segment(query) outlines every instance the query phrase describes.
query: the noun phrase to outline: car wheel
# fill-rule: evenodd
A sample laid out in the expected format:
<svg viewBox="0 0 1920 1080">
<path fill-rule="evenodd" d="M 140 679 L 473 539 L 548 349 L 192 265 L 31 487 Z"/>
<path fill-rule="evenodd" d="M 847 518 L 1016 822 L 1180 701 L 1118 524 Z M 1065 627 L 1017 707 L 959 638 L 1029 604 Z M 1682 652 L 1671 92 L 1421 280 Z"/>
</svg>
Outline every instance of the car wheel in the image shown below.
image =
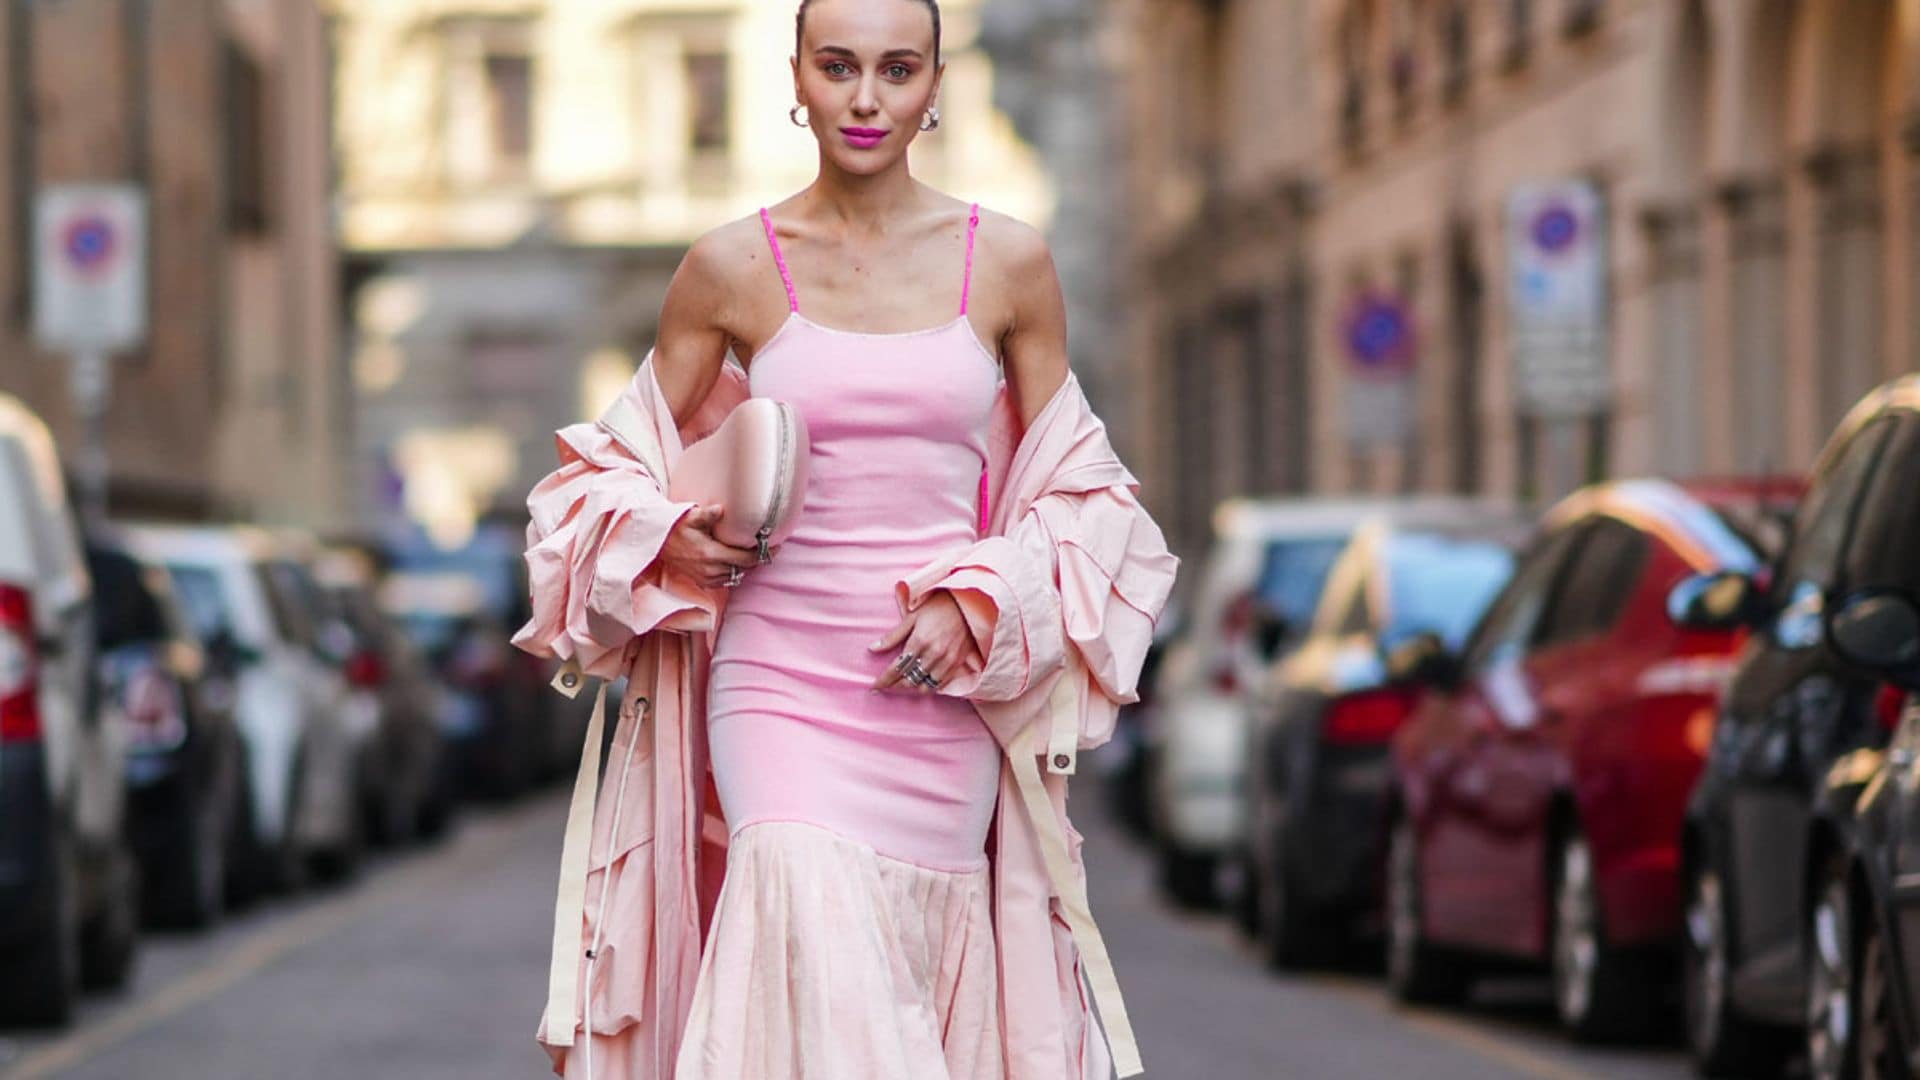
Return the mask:
<svg viewBox="0 0 1920 1080">
<path fill-rule="evenodd" d="M 1233 871 L 1229 876 L 1232 882 L 1231 909 L 1234 922 L 1239 931 L 1251 939 L 1258 940 L 1261 921 L 1261 884 L 1257 877 L 1257 861 L 1250 851 L 1242 850 L 1235 853 L 1231 860 Z"/>
<path fill-rule="evenodd" d="M 1273 971 L 1297 970 L 1330 963 L 1337 957 L 1340 936 L 1333 922 L 1305 908 L 1282 858 L 1256 861 L 1254 870 L 1259 874 L 1255 887 L 1260 906 L 1257 939 L 1262 960 Z"/>
<path fill-rule="evenodd" d="M 1472 989 L 1472 972 L 1462 957 L 1445 956 L 1425 939 L 1424 904 L 1420 878 L 1417 839 L 1412 822 L 1403 815 L 1394 820 L 1388 846 L 1385 905 L 1387 978 L 1389 991 L 1402 1003 L 1447 1004 L 1464 1000 Z"/>
<path fill-rule="evenodd" d="M 254 902 L 266 891 L 263 871 L 266 855 L 259 833 L 250 774 L 243 762 L 233 790 L 228 823 L 229 832 L 226 845 L 227 865 L 225 900 L 229 910 L 242 909 Z"/>
<path fill-rule="evenodd" d="M 85 989 L 110 990 L 122 988 L 130 978 L 137 958 L 140 922 L 140 881 L 137 864 L 131 852 L 120 844 L 108 857 L 102 872 L 105 878 L 102 907 L 82 924 L 80 983 Z"/>
<path fill-rule="evenodd" d="M 193 811 L 173 862 L 151 893 L 153 923 L 163 927 L 190 930 L 203 930 L 218 922 L 224 911 L 227 892 L 227 848 L 230 829 L 231 798 L 218 789 L 204 793 Z"/>
<path fill-rule="evenodd" d="M 80 923 L 77 857 L 63 833 L 52 838 L 53 856 L 48 871 L 52 878 L 41 910 L 33 913 L 44 929 L 25 937 L 26 943 L 19 951 L 3 956 L 7 978 L 0 979 L 0 1020 L 11 1026 L 58 1027 L 70 1023 L 80 995 Z"/>
<path fill-rule="evenodd" d="M 1820 888 L 1809 913 L 1805 939 L 1807 949 L 1805 1035 L 1809 1073 L 1812 1080 L 1856 1080 L 1858 1063 L 1855 960 L 1857 947 L 1845 858 L 1835 857 L 1825 868 Z"/>
<path fill-rule="evenodd" d="M 312 853 L 310 864 L 314 878 L 326 884 L 339 884 L 351 879 L 359 867 L 366 845 L 365 816 L 361 813 L 357 797 L 353 805 L 344 815 L 346 833 L 333 844 Z M 356 769 L 356 777 L 350 787 L 355 792 L 365 791 L 366 783 L 361 770 Z"/>
<path fill-rule="evenodd" d="M 1647 1007 L 1654 994 L 1633 964 L 1633 958 L 1607 943 L 1601 914 L 1597 875 L 1590 845 L 1585 837 L 1575 832 L 1560 844 L 1553 868 L 1551 967 L 1556 1010 L 1563 1027 L 1577 1039 L 1592 1041 L 1628 1039 L 1645 1034 L 1653 1019 Z"/>
<path fill-rule="evenodd" d="M 1684 1009 L 1688 1046 L 1698 1072 L 1706 1076 L 1751 1079 L 1779 1075 L 1792 1041 L 1776 1028 L 1752 1022 L 1739 1014 L 1730 999 L 1731 945 L 1726 887 L 1718 871 L 1709 866 L 1694 869 L 1687 877 L 1682 970 Z"/>
<path fill-rule="evenodd" d="M 263 845 L 262 878 L 265 893 L 283 895 L 295 893 L 306 887 L 309 878 L 304 840 L 301 834 L 301 822 L 306 786 L 306 753 L 303 746 L 295 755 L 291 763 L 283 830 L 280 836 L 272 845 Z"/>
<path fill-rule="evenodd" d="M 1215 882 L 1218 861 L 1214 855 L 1189 852 L 1170 845 L 1161 845 L 1158 857 L 1159 880 L 1163 891 L 1179 906 L 1191 909 L 1208 908 L 1217 903 Z"/>
<path fill-rule="evenodd" d="M 1906 1047 L 1899 1030 L 1892 978 L 1894 960 L 1889 949 L 1888 940 L 1877 918 L 1869 917 L 1857 929 L 1860 936 L 1859 955 L 1859 988 L 1856 1016 L 1858 1064 L 1855 1074 L 1863 1080 L 1911 1080 L 1911 1072 L 1907 1067 Z"/>
</svg>

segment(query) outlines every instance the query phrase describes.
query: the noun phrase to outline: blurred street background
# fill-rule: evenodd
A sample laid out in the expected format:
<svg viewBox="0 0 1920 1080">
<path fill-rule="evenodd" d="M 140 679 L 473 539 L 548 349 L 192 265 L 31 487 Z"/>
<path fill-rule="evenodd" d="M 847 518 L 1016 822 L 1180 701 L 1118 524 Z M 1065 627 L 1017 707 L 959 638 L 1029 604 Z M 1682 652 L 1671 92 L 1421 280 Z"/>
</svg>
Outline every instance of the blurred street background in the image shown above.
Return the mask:
<svg viewBox="0 0 1920 1080">
<path fill-rule="evenodd" d="M 1068 295 L 1072 364 L 1183 565 L 1140 691 L 1074 786 L 1093 892 L 1153 1077 L 1909 1077 L 1920 1057 L 1920 197 L 1920 4 L 1901 0 L 945 0 L 943 122 L 910 152 L 922 181 L 1045 229 Z M 554 430 L 600 413 L 647 354 L 668 280 L 694 238 L 808 184 L 817 147 L 790 119 L 793 0 L 13 0 L 0 13 L 0 1077 L 531 1077 L 547 1074 L 535 1041 L 565 798 L 589 719 L 509 637 L 526 619 L 525 494 L 555 463 Z"/>
</svg>

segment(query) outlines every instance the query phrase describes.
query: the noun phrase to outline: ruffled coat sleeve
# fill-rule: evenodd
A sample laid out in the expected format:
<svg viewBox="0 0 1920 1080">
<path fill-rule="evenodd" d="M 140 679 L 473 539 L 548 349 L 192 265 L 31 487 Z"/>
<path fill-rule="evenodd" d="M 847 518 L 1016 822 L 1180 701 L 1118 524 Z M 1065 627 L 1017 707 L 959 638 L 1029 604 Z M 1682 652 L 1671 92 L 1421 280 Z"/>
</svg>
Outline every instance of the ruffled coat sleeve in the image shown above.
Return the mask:
<svg viewBox="0 0 1920 1080">
<path fill-rule="evenodd" d="M 1138 700 L 1137 680 L 1157 617 L 1171 589 L 1179 560 L 1168 551 L 1162 532 L 1137 500 L 1138 482 L 1122 464 L 1071 376 L 1022 438 L 1002 485 L 1004 506 L 995 506 L 995 531 L 952 558 L 937 560 L 894 583 L 901 611 L 917 610 L 936 590 L 948 590 L 959 603 L 981 658 L 977 666 L 949 680 L 940 692 L 981 702 L 1010 702 L 1030 693 L 1063 667 L 1071 648 L 1111 708 L 1085 708 L 1078 748 L 1091 748 L 1111 738 L 1116 706 Z"/>
<path fill-rule="evenodd" d="M 684 427 L 677 427 L 655 377 L 650 353 L 620 398 L 600 420 L 562 427 L 556 434 L 559 465 L 530 491 L 526 554 L 532 616 L 512 637 L 513 645 L 541 657 L 577 662 L 588 675 L 611 679 L 623 674 L 627 653 L 640 636 L 656 630 L 691 632 L 712 630 L 720 602 L 712 590 L 657 563 L 668 535 L 696 504 L 669 499 L 663 479 L 684 447 L 710 432 L 746 393 L 741 379 L 729 368 Z M 626 430 L 649 444 L 636 448 L 617 437 L 607 418 L 617 408 L 633 419 Z"/>
</svg>

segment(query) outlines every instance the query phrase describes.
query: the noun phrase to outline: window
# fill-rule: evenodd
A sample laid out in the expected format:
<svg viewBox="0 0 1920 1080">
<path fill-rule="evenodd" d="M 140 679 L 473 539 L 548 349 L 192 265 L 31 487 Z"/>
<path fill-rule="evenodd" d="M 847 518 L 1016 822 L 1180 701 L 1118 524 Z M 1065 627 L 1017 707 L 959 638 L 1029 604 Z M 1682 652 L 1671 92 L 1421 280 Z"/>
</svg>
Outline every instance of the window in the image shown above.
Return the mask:
<svg viewBox="0 0 1920 1080">
<path fill-rule="evenodd" d="M 1503 62 L 1509 68 L 1517 67 L 1525 62 L 1532 34 L 1533 10 L 1532 0 L 1506 0 L 1507 17 L 1506 24 L 1506 38 L 1503 50 Z"/>
<path fill-rule="evenodd" d="M 722 51 L 690 51 L 685 58 L 685 65 L 689 148 L 696 153 L 725 152 L 730 144 L 730 109 L 729 56 Z"/>
<path fill-rule="evenodd" d="M 1631 597 L 1650 552 L 1650 542 L 1644 534 L 1614 518 L 1593 518 L 1579 530 L 1585 534 L 1574 561 L 1570 564 L 1542 628 L 1539 642 L 1542 646 L 1583 640 L 1608 632 L 1618 620 Z"/>
<path fill-rule="evenodd" d="M 1920 544 L 1920 448 L 1920 415 L 1902 418 L 1894 428 L 1873 477 L 1864 487 L 1853 539 L 1849 542 L 1844 585 L 1849 589 L 1868 587 L 1896 587 L 1920 597 L 1920 557 L 1914 553 Z"/>
<path fill-rule="evenodd" d="M 1439 31 L 1442 59 L 1441 92 L 1444 101 L 1453 102 L 1463 97 L 1469 84 L 1472 66 L 1472 53 L 1471 22 L 1466 0 L 1450 0 L 1441 11 Z"/>
<path fill-rule="evenodd" d="M 1551 590 L 1578 535 L 1578 529 L 1563 529 L 1536 543 L 1522 558 L 1511 580 L 1493 603 L 1486 617 L 1475 630 L 1467 647 L 1464 666 L 1468 672 L 1483 672 L 1499 664 L 1517 661 L 1530 646 L 1545 610 Z"/>
<path fill-rule="evenodd" d="M 1564 0 L 1565 4 L 1563 12 L 1562 31 L 1569 36 L 1583 34 L 1597 28 L 1602 14 L 1603 0 Z"/>
<path fill-rule="evenodd" d="M 1788 552 L 1776 585 L 1778 607 L 1811 591 L 1817 595 L 1835 584 L 1839 559 L 1856 504 L 1890 426 L 1881 421 L 1858 433 L 1816 481 L 1797 514 Z"/>
<path fill-rule="evenodd" d="M 208 567 L 183 564 L 176 564 L 168 567 L 174 590 L 198 640 L 206 644 L 222 634 L 233 634 L 225 593 L 218 571 Z"/>
<path fill-rule="evenodd" d="M 1512 575 L 1515 557 L 1504 545 L 1490 540 L 1458 538 L 1439 534 L 1398 534 L 1391 540 L 1387 554 L 1388 624 L 1382 635 L 1388 646 L 1425 631 L 1438 634 L 1451 649 L 1458 649 L 1471 628 Z"/>
<path fill-rule="evenodd" d="M 1355 5 L 1348 9 L 1340 25 L 1336 47 L 1341 62 L 1342 88 L 1340 103 L 1340 130 L 1342 138 L 1349 149 L 1358 149 L 1364 140 L 1367 105 L 1366 89 L 1367 85 L 1369 42 L 1369 27 L 1363 6 Z"/>
<path fill-rule="evenodd" d="M 236 42 L 229 40 L 221 44 L 225 102 L 225 166 L 226 218 L 229 230 L 240 233 L 261 233 L 269 228 L 271 212 L 269 149 L 271 145 L 267 129 L 266 77 L 258 63 Z"/>
<path fill-rule="evenodd" d="M 1266 549 L 1264 564 L 1256 584 L 1256 594 L 1261 601 L 1296 627 L 1303 627 L 1310 622 L 1335 562 L 1346 545 L 1345 538 L 1330 537 L 1309 539 L 1291 539 L 1271 542 Z"/>
<path fill-rule="evenodd" d="M 531 57 L 522 53 L 490 51 L 483 60 L 493 159 L 497 172 L 516 172 L 524 170 L 532 154 L 533 140 L 533 74 Z"/>
</svg>

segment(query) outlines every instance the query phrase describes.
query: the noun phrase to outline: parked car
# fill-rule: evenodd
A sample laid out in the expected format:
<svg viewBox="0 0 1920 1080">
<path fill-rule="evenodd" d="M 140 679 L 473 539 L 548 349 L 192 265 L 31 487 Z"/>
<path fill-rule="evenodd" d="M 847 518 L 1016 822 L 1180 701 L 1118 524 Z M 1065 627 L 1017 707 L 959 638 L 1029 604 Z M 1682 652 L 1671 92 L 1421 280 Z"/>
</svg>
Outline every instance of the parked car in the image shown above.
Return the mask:
<svg viewBox="0 0 1920 1080">
<path fill-rule="evenodd" d="M 1359 521 L 1382 506 L 1379 502 L 1281 499 L 1232 499 L 1215 509 L 1213 542 L 1193 592 L 1183 633 L 1167 646 L 1150 688 L 1155 707 L 1143 716 L 1146 779 L 1151 827 L 1161 887 L 1179 903 L 1196 905 L 1214 902 L 1220 861 L 1242 848 L 1247 710 L 1241 695 L 1269 659 L 1303 631 L 1327 572 Z M 1259 596 L 1263 577 L 1275 598 L 1292 607 L 1268 605 L 1264 621 Z"/>
<path fill-rule="evenodd" d="M 226 907 L 228 863 L 235 850 L 236 819 L 244 812 L 241 778 L 244 750 L 232 719 L 229 696 L 208 692 L 209 671 L 205 654 L 163 568 L 140 563 L 112 534 L 95 532 L 85 550 L 95 589 L 95 624 L 104 707 L 127 735 L 128 827 L 141 870 L 143 915 L 152 925 L 196 929 L 218 922 Z"/>
<path fill-rule="evenodd" d="M 358 850 L 359 746 L 364 737 L 347 705 L 345 679 L 318 654 L 311 617 L 289 555 L 264 531 L 248 526 L 135 525 L 126 528 L 127 540 L 140 555 L 165 566 L 215 667 L 231 674 L 236 724 L 245 744 L 252 854 L 242 871 L 250 890 L 287 891 L 300 887 L 314 870 L 334 876 L 350 871 Z"/>
<path fill-rule="evenodd" d="M 1150 814 L 1147 732 L 1152 726 L 1151 716 L 1157 701 L 1158 671 L 1170 645 L 1184 632 L 1184 620 L 1176 605 L 1170 604 L 1156 624 L 1137 679 L 1137 701 L 1121 706 L 1116 717 L 1114 737 L 1090 759 L 1100 768 L 1101 785 L 1110 813 L 1135 839 L 1150 842 L 1152 837 Z"/>
<path fill-rule="evenodd" d="M 1704 777 L 1689 806 L 1684 849 L 1688 927 L 1685 978 L 1689 1043 L 1698 1066 L 1709 1074 L 1749 1077 L 1775 1075 L 1809 1024 L 1847 1029 L 1849 1017 L 1809 1015 L 1832 1006 L 1820 983 L 1849 959 L 1833 954 L 1834 938 L 1811 934 L 1819 909 L 1817 881 L 1854 842 L 1854 809 L 1899 716 L 1882 673 L 1849 661 L 1823 627 L 1857 588 L 1912 582 L 1914 493 L 1920 490 L 1920 377 L 1911 376 L 1878 389 L 1851 410 L 1822 451 L 1788 545 L 1770 579 L 1731 574 L 1688 583 L 1674 598 L 1678 616 L 1694 625 L 1730 624 L 1752 628 L 1725 696 Z"/>
<path fill-rule="evenodd" d="M 472 582 L 473 606 L 470 615 L 477 631 L 476 646 L 469 649 L 457 674 L 471 686 L 475 676 L 484 676 L 485 687 L 478 694 L 487 704 L 501 733 L 521 742 L 523 759 L 513 766 L 518 778 L 499 773 L 499 794 L 509 794 L 529 785 L 573 776 L 585 737 L 590 702 L 554 693 L 549 686 L 559 664 L 508 646 L 498 652 L 492 648 L 497 627 L 504 627 L 506 640 L 532 616 L 525 559 L 525 515 L 516 518 L 488 518 L 465 545 L 447 551 L 421 538 L 397 544 L 388 552 L 394 572 L 416 580 L 461 578 Z"/>
<path fill-rule="evenodd" d="M 1248 758 L 1254 763 L 1248 785 L 1248 864 L 1241 907 L 1245 927 L 1255 933 L 1268 964 L 1283 968 L 1339 960 L 1357 931 L 1377 928 L 1383 804 L 1389 781 L 1389 742 L 1413 711 L 1419 688 L 1388 673 L 1386 657 L 1421 634 L 1433 634 L 1455 651 L 1512 572 L 1514 551 L 1527 535 L 1529 523 L 1516 509 L 1467 505 L 1383 514 L 1361 527 L 1333 567 L 1304 642 L 1276 665 L 1265 692 L 1257 697 Z"/>
<path fill-rule="evenodd" d="M 462 572 L 394 572 L 385 578 L 378 593 L 380 608 L 398 623 L 446 687 L 448 707 L 441 712 L 442 736 L 450 754 L 458 792 L 464 797 L 510 798 L 535 783 L 548 733 L 539 728 L 543 714 L 521 704 L 513 683 L 512 630 L 486 610 L 481 584 Z"/>
<path fill-rule="evenodd" d="M 71 1019 L 80 988 L 124 985 L 136 960 L 138 934 L 138 868 L 125 832 L 126 732 L 101 716 L 92 615 L 92 589 L 53 439 L 44 423 L 16 399 L 0 394 L 0 608 L 0 1023 L 58 1025 Z"/>
<path fill-rule="evenodd" d="M 1878 700 L 1880 710 L 1899 719 L 1885 756 L 1863 749 L 1849 765 L 1859 771 L 1872 757 L 1872 777 L 1858 798 L 1853 850 L 1831 852 L 1811 884 L 1805 1052 L 1812 1080 L 1905 1080 L 1920 1072 L 1920 961 L 1920 919 L 1911 885 L 1920 863 L 1914 839 L 1920 835 L 1920 578 L 1910 553 L 1920 540 L 1919 502 L 1908 499 L 1897 525 L 1905 554 L 1902 567 L 1864 587 L 1854 585 L 1829 617 L 1828 639 L 1845 659 L 1891 680 Z M 1843 793 L 1851 786 L 1842 778 L 1832 789 Z"/>
<path fill-rule="evenodd" d="M 1765 564 L 1767 523 L 1790 509 L 1800 486 L 1793 480 L 1681 485 L 1655 479 L 1603 484 L 1575 493 L 1544 515 L 1540 532 L 1458 657 L 1430 637 L 1395 655 L 1394 669 L 1423 680 L 1429 691 L 1393 744 L 1394 790 L 1389 810 L 1385 891 L 1388 984 L 1406 1002 L 1461 999 L 1484 964 L 1544 967 L 1552 974 L 1555 1008 L 1563 1026 L 1581 1039 L 1619 1038 L 1653 1031 L 1682 929 L 1679 841 L 1683 815 L 1713 732 L 1714 709 L 1739 639 L 1729 629 L 1681 629 L 1666 616 L 1669 593 L 1692 574 L 1759 572 Z"/>
<path fill-rule="evenodd" d="M 450 821 L 455 794 L 453 774 L 440 730 L 447 694 L 416 647 L 378 606 L 373 592 L 378 586 L 372 560 L 358 551 L 332 550 L 315 567 L 330 619 L 348 636 L 341 648 L 353 707 L 371 712 L 377 730 L 363 752 L 363 812 L 370 838 L 379 844 L 398 845 L 441 833 Z"/>
</svg>

